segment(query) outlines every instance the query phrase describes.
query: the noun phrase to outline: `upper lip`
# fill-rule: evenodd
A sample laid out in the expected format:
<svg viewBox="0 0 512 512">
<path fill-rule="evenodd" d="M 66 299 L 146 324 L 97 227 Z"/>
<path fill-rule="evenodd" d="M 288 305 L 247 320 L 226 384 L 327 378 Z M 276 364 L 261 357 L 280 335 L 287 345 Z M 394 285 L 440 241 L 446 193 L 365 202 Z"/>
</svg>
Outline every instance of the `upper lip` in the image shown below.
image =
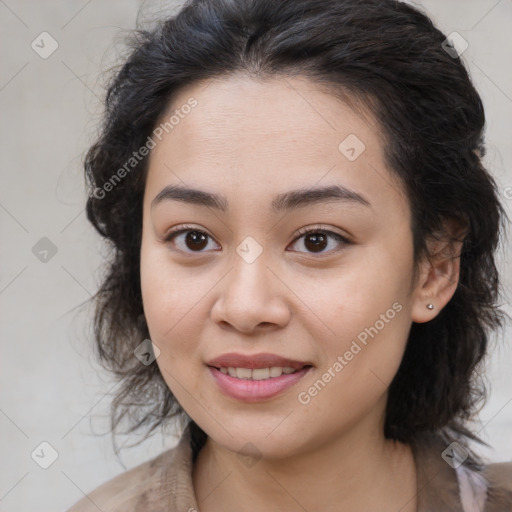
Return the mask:
<svg viewBox="0 0 512 512">
<path fill-rule="evenodd" d="M 311 366 L 310 363 L 290 359 L 270 353 L 262 353 L 250 355 L 246 355 L 237 353 L 226 353 L 208 361 L 206 364 L 213 367 L 220 368 L 229 368 L 227 367 L 254 369 L 276 367 L 290 367 L 295 369 L 299 369 L 305 366 Z"/>
</svg>

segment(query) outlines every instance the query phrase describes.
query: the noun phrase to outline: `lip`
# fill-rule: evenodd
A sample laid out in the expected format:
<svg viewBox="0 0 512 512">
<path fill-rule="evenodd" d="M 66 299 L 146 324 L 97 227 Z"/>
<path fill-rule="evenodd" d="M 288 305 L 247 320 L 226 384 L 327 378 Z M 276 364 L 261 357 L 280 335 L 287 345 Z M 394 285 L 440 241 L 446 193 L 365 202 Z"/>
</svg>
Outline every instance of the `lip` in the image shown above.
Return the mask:
<svg viewBox="0 0 512 512">
<path fill-rule="evenodd" d="M 245 402 L 257 402 L 269 399 L 283 392 L 293 386 L 307 374 L 313 367 L 310 363 L 293 360 L 272 354 L 266 353 L 251 355 L 246 355 L 231 353 L 217 357 L 208 362 L 208 370 L 223 393 L 237 400 Z M 289 374 L 283 374 L 279 377 L 258 380 L 240 379 L 221 372 L 218 368 L 224 367 L 247 368 L 251 369 L 268 368 L 274 366 L 296 368 L 296 372 Z"/>
<path fill-rule="evenodd" d="M 311 366 L 311 363 L 288 359 L 284 357 L 269 353 L 262 353 L 250 355 L 246 355 L 237 353 L 226 353 L 211 360 L 206 363 L 208 366 L 217 368 L 224 367 L 244 368 L 253 369 L 268 368 L 273 366 L 282 367 L 290 367 L 297 370 L 307 365 Z"/>
<path fill-rule="evenodd" d="M 294 385 L 312 369 L 310 365 L 290 374 L 284 374 L 278 377 L 261 380 L 256 380 L 240 379 L 224 374 L 215 367 L 208 367 L 208 369 L 221 390 L 227 395 L 238 400 L 246 402 L 257 402 L 272 398 Z"/>
</svg>

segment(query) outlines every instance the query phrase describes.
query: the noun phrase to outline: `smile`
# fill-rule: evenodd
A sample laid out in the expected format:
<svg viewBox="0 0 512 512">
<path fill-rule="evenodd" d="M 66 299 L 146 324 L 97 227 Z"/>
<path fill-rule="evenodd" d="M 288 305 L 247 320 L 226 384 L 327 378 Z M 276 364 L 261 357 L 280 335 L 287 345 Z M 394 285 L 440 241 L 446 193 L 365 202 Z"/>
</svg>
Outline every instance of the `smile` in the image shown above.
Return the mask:
<svg viewBox="0 0 512 512">
<path fill-rule="evenodd" d="M 284 367 L 272 366 L 274 367 L 251 369 L 247 368 L 221 367 L 217 369 L 223 373 L 239 379 L 254 380 L 265 380 L 271 378 L 275 378 L 279 377 L 283 374 L 291 374 L 296 372 L 298 370 L 291 367 Z"/>
<path fill-rule="evenodd" d="M 247 402 L 258 402 L 270 399 L 279 395 L 299 382 L 313 367 L 308 365 L 298 369 L 294 369 L 290 367 L 274 367 L 253 369 L 229 367 L 228 368 L 222 367 L 219 368 L 208 366 L 208 369 L 214 380 L 219 390 L 225 395 L 238 401 Z"/>
</svg>

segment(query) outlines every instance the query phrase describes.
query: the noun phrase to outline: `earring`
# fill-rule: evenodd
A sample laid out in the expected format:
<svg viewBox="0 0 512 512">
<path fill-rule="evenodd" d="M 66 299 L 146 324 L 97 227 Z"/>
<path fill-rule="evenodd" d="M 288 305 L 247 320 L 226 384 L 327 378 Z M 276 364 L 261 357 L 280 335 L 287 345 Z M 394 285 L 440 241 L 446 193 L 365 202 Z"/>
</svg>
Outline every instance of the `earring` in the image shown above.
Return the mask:
<svg viewBox="0 0 512 512">
<path fill-rule="evenodd" d="M 432 310 L 434 309 L 434 305 L 430 303 L 426 305 L 427 309 Z"/>
</svg>

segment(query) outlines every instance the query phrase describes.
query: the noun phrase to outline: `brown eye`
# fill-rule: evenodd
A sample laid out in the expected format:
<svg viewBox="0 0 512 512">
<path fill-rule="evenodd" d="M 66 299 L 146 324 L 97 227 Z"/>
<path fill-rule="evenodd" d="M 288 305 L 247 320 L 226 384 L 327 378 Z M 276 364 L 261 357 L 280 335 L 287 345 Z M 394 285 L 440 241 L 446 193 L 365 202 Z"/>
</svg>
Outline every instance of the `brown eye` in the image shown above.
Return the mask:
<svg viewBox="0 0 512 512">
<path fill-rule="evenodd" d="M 308 253 L 318 253 L 331 252 L 336 250 L 337 246 L 350 244 L 349 240 L 335 232 L 315 229 L 313 229 L 304 232 L 295 240 L 294 245 L 299 244 L 300 240 Z M 334 243 L 330 243 L 331 239 L 335 241 Z M 327 251 L 324 249 L 331 247 Z"/>
<path fill-rule="evenodd" d="M 320 252 L 324 250 L 328 243 L 327 237 L 322 233 L 311 233 L 306 235 L 304 240 L 304 244 L 307 249 L 313 252 Z"/>
<path fill-rule="evenodd" d="M 197 229 L 184 228 L 171 232 L 165 239 L 166 242 L 171 242 L 180 250 L 187 253 L 194 252 L 206 252 L 204 249 L 208 247 L 208 243 L 214 240 L 206 233 Z M 214 243 L 213 249 L 217 247 Z"/>
<path fill-rule="evenodd" d="M 208 237 L 206 234 L 196 231 L 189 231 L 185 238 L 185 242 L 186 246 L 192 250 L 200 250 L 207 246 L 207 241 Z"/>
</svg>

